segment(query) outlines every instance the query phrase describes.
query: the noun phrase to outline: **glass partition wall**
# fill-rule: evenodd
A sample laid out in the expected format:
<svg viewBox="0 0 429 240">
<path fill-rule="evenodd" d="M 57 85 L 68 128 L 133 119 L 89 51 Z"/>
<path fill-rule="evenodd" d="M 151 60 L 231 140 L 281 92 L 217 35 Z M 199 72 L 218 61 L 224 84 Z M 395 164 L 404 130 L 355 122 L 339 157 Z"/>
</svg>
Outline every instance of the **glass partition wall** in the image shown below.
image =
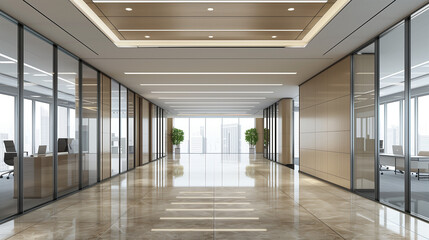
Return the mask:
<svg viewBox="0 0 429 240">
<path fill-rule="evenodd" d="M 274 161 L 278 161 L 278 146 L 279 142 L 277 138 L 280 137 L 279 128 L 278 123 L 279 125 L 278 112 L 279 112 L 278 103 L 274 103 L 263 111 L 264 118 L 264 158 Z"/>
<path fill-rule="evenodd" d="M 102 75 L 110 83 L 101 89 L 99 71 L 64 49 L 25 26 L 19 24 L 12 18 L 0 12 L 0 58 L 0 108 L 3 115 L 0 121 L 0 220 L 19 214 L 65 195 L 92 185 L 100 181 L 100 147 L 101 141 L 108 143 L 105 147 L 109 149 L 109 157 L 105 159 L 109 166 L 103 179 L 134 168 L 141 160 L 134 157 L 135 137 L 142 136 L 139 148 L 144 149 L 149 140 L 143 137 L 149 133 L 149 119 L 143 120 L 147 115 L 141 114 L 142 118 L 135 118 L 136 106 L 133 101 L 140 98 L 124 86 Z M 165 141 L 165 112 L 159 107 L 159 115 L 153 120 L 158 123 L 160 131 L 158 139 Z M 141 98 L 138 111 L 143 113 L 147 109 L 148 101 Z M 100 124 L 101 109 L 103 109 L 103 118 L 109 118 L 101 133 Z M 160 143 L 159 157 L 165 156 L 165 144 Z M 103 102 L 106 108 L 101 108 L 100 96 L 108 97 Z M 114 171 L 110 175 L 110 165 Z M 112 153 L 112 162 L 110 158 L 110 149 Z"/>
<path fill-rule="evenodd" d="M 375 39 L 373 43 L 353 54 L 353 127 L 353 190 L 357 193 L 368 198 L 377 200 L 387 205 L 427 220 L 429 219 L 429 128 L 427 123 L 429 119 L 428 109 L 429 105 L 429 48 L 426 42 L 428 36 L 427 25 L 429 21 L 429 12 L 428 7 L 424 7 Z"/>
</svg>

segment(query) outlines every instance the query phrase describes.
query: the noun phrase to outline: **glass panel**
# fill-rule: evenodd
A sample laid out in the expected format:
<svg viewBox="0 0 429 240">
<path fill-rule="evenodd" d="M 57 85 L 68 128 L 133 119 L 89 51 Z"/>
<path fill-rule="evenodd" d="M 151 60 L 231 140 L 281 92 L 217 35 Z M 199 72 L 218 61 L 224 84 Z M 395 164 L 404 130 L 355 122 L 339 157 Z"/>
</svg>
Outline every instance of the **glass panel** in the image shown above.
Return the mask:
<svg viewBox="0 0 429 240">
<path fill-rule="evenodd" d="M 151 143 L 151 154 L 152 152 L 151 160 L 156 160 L 157 158 L 157 149 L 158 145 L 157 138 L 157 124 L 158 126 L 157 117 L 157 108 L 155 105 L 151 104 L 151 123 L 152 127 L 151 132 L 152 136 Z"/>
<path fill-rule="evenodd" d="M 374 43 L 365 48 L 353 55 L 353 80 L 354 122 L 355 129 L 354 130 L 355 135 L 354 140 L 354 166 L 353 164 L 354 177 L 353 181 L 355 192 L 368 198 L 375 199 L 375 177 L 374 173 L 375 169 L 375 135 L 374 131 L 375 117 L 375 99 L 374 95 L 375 77 L 375 56 Z"/>
<path fill-rule="evenodd" d="M 404 177 L 403 173 L 404 169 L 403 132 L 404 127 L 403 122 L 404 78 L 404 25 L 403 23 L 380 38 L 380 95 L 379 104 L 386 104 L 386 115 L 384 119 L 380 119 L 380 123 L 379 128 L 385 127 L 384 136 L 384 152 L 380 152 L 379 156 L 380 166 L 380 201 L 397 208 L 404 210 Z"/>
<path fill-rule="evenodd" d="M 127 88 L 121 85 L 120 88 L 121 93 L 120 94 L 120 107 L 121 105 L 120 112 L 120 125 L 121 129 L 120 134 L 120 155 L 121 163 L 120 172 L 124 172 L 128 170 L 128 161 L 127 163 L 128 154 L 127 147 L 128 149 L 127 143 L 128 145 L 127 140 L 128 129 L 127 128 L 128 122 L 127 115 L 128 117 L 127 105 L 128 101 L 127 92 Z"/>
<path fill-rule="evenodd" d="M 239 127 L 240 131 L 239 138 L 239 144 L 240 148 L 239 153 L 249 153 L 249 148 L 250 148 L 249 144 L 245 141 L 245 134 L 246 130 L 253 128 L 255 128 L 255 119 L 253 118 L 240 118 L 239 121 Z M 263 141 L 260 139 L 258 139 L 258 141 Z"/>
<path fill-rule="evenodd" d="M 190 153 L 204 153 L 205 151 L 205 119 L 203 118 L 190 118 Z"/>
<path fill-rule="evenodd" d="M 222 132 L 222 153 L 239 153 L 239 129 L 238 118 L 225 118 L 223 119 Z M 192 124 L 191 122 L 191 126 L 193 126 Z"/>
<path fill-rule="evenodd" d="M 52 152 L 53 140 L 52 136 L 53 116 L 52 112 L 53 100 L 53 46 L 30 32 L 26 30 L 24 33 L 24 73 L 24 91 L 24 97 L 32 101 L 32 107 L 33 111 L 24 112 L 24 119 L 32 119 L 32 129 L 28 129 L 24 127 L 24 132 L 32 132 L 32 144 L 29 148 L 24 150 L 30 153 L 24 156 L 23 170 L 24 188 L 24 210 L 29 209 L 53 199 L 53 156 Z M 38 154 L 41 148 L 46 149 L 42 154 Z"/>
<path fill-rule="evenodd" d="M 0 220 L 17 213 L 17 198 L 14 194 L 16 190 L 14 171 L 16 158 L 18 149 L 17 134 L 18 120 L 17 116 L 18 112 L 17 105 L 18 86 L 17 75 L 17 25 L 5 19 L 0 16 L 0 48 L 0 111 L 3 116 L 0 120 L 0 139 L 1 143 L 0 152 L 0 187 L 1 191 L 0 212 Z M 5 140 L 8 140 L 15 145 L 15 150 L 6 148 Z"/>
<path fill-rule="evenodd" d="M 206 128 L 207 139 L 206 143 L 206 147 L 207 153 L 222 153 L 222 149 L 221 145 L 222 141 L 222 118 L 207 118 L 206 121 L 206 125 L 210 127 Z"/>
<path fill-rule="evenodd" d="M 142 162 L 145 163 L 149 162 L 150 158 L 150 126 L 149 121 L 150 113 L 149 115 L 150 106 L 148 101 L 144 99 L 142 99 L 141 112 L 142 110 L 142 127 L 141 131 L 142 137 L 142 154 L 143 152 L 142 158 Z"/>
<path fill-rule="evenodd" d="M 119 166 L 120 162 L 119 155 L 119 146 L 120 148 L 119 141 L 119 123 L 120 125 L 119 116 L 120 118 L 119 111 L 119 85 L 116 81 L 112 80 L 111 85 L 111 139 L 111 176 L 115 175 L 119 173 Z"/>
<path fill-rule="evenodd" d="M 98 81 L 98 72 L 91 68 L 83 64 L 82 69 L 82 152 L 83 186 L 90 185 L 97 182 L 97 175 L 98 169 L 97 160 L 98 147 L 97 149 L 98 133 L 97 129 L 98 115 L 98 93 L 97 89 Z"/>
<path fill-rule="evenodd" d="M 182 130 L 184 133 L 184 140 L 180 145 L 180 153 L 189 153 L 189 118 L 175 118 L 173 123 L 175 128 Z M 172 146 L 174 147 L 174 151 L 177 146 Z"/>
<path fill-rule="evenodd" d="M 294 164 L 298 166 L 299 166 L 299 124 L 299 96 L 294 99 Z"/>
<path fill-rule="evenodd" d="M 75 109 L 79 109 L 79 81 L 78 77 L 79 67 L 79 61 L 62 51 L 58 51 L 58 118 L 57 122 L 58 130 L 57 136 L 58 148 L 58 195 L 60 196 L 79 189 L 79 144 L 78 139 L 74 136 L 79 136 L 78 117 L 76 120 Z"/>
<path fill-rule="evenodd" d="M 134 102 L 135 95 L 132 91 L 128 91 L 128 169 L 133 169 L 135 165 L 135 152 L 134 147 L 135 149 L 134 142 L 134 121 L 135 117 Z"/>
<path fill-rule="evenodd" d="M 429 126 L 429 63 L 429 47 L 427 43 L 428 34 L 427 27 L 429 20 L 429 11 L 427 10 L 413 17 L 411 21 L 411 87 L 410 92 L 412 100 L 410 104 L 410 118 L 411 130 L 410 135 L 411 153 L 410 151 L 411 159 L 410 165 L 411 175 L 411 213 L 429 218 Z"/>
</svg>

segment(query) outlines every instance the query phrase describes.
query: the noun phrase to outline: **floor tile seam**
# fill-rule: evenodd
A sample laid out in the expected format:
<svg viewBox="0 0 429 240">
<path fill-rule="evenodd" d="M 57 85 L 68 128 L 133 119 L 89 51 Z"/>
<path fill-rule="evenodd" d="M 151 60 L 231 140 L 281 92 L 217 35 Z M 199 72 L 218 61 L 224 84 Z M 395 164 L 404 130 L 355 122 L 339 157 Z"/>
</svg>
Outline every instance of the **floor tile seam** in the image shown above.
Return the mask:
<svg viewBox="0 0 429 240">
<path fill-rule="evenodd" d="M 25 228 L 20 231 L 19 231 L 16 233 L 15 233 L 12 235 L 6 238 L 6 240 L 11 238 L 21 233 L 26 230 L 27 230 L 31 227 L 37 224 L 43 222 L 41 221 L 39 222 L 32 223 L 27 227 Z M 10 220 L 13 221 L 15 220 Z"/>
<path fill-rule="evenodd" d="M 336 234 L 343 239 L 347 239 L 344 237 L 339 233 L 332 228 L 326 223 L 313 214 L 310 210 L 305 207 L 298 202 L 294 200 L 293 201 L 295 202 L 301 207 L 314 218 L 318 220 L 317 221 L 321 223 L 327 227 Z M 282 191 L 284 190 L 279 190 Z"/>
</svg>

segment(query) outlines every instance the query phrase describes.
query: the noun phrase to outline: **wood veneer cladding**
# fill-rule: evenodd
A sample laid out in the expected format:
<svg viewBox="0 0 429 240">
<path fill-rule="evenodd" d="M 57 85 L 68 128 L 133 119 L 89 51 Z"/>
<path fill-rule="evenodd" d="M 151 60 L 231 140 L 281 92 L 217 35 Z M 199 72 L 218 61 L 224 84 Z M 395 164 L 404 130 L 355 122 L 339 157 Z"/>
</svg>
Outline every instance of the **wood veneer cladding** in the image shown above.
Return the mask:
<svg viewBox="0 0 429 240">
<path fill-rule="evenodd" d="M 260 153 L 262 154 L 264 150 L 264 145 L 263 147 L 264 141 L 264 118 L 256 118 L 255 121 L 255 123 L 258 135 L 258 141 L 256 145 L 256 153 Z"/>
<path fill-rule="evenodd" d="M 278 128 L 278 132 L 281 134 L 278 137 L 278 147 L 277 151 L 279 155 L 278 161 L 283 164 L 293 164 L 293 105 L 293 99 L 283 99 L 279 101 L 278 106 L 279 111 L 277 117 L 278 125 L 277 123 Z"/>
<path fill-rule="evenodd" d="M 111 79 L 105 75 L 101 75 L 101 126 L 101 170 L 101 179 L 105 179 L 111 177 Z"/>
<path fill-rule="evenodd" d="M 350 144 L 351 130 L 350 123 L 351 119 L 350 112 L 350 104 L 351 58 L 347 57 L 314 77 L 300 86 L 300 170 L 307 173 L 346 188 L 350 188 Z"/>
</svg>

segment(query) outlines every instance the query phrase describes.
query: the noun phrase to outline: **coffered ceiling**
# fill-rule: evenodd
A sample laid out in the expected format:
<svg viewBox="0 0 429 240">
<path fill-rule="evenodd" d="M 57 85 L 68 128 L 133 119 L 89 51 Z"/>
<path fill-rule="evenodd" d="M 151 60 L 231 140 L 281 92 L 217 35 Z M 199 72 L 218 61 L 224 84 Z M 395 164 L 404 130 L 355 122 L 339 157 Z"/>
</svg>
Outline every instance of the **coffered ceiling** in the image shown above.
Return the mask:
<svg viewBox="0 0 429 240">
<path fill-rule="evenodd" d="M 83 13 L 107 36 L 119 47 L 133 47 L 164 46 L 173 47 L 190 46 L 194 47 L 209 46 L 213 47 L 222 46 L 248 47 L 253 46 L 305 47 L 308 43 L 350 0 L 273 0 L 269 1 L 247 0 L 234 1 L 230 0 L 211 0 L 207 1 L 189 0 L 71 0 L 78 9 Z"/>
<path fill-rule="evenodd" d="M 261 117 L 263 109 L 282 98 L 295 98 L 299 93 L 299 84 L 305 81 L 370 40 L 427 3 L 427 0 L 352 0 L 325 25 L 304 47 L 296 48 L 275 46 L 278 42 L 289 41 L 300 41 L 305 39 L 305 33 L 283 32 L 272 33 L 263 31 L 257 32 L 228 31 L 222 32 L 153 31 L 149 33 L 124 31 L 118 36 L 113 33 L 113 38 L 130 43 L 157 43 L 150 47 L 120 48 L 114 40 L 93 20 L 70 0 L 0 0 L 0 9 L 41 34 L 142 96 L 168 111 L 168 116 L 205 116 L 209 115 L 224 116 L 230 115 L 239 116 Z M 322 12 L 326 11 L 326 15 L 340 0 L 314 3 L 266 3 L 266 1 L 223 3 L 227 0 L 196 0 L 194 4 L 180 0 L 172 0 L 168 3 L 158 3 L 162 0 L 151 0 L 151 3 L 137 3 L 131 0 L 118 3 L 103 3 L 81 0 L 97 18 L 110 19 L 108 30 L 144 28 L 157 29 L 236 29 L 289 29 L 301 28 L 309 30 L 311 25 L 298 25 L 312 16 L 322 17 Z M 238 45 L 234 46 L 198 46 L 198 44 L 212 43 L 215 41 L 225 41 Z M 175 47 L 167 46 L 178 41 L 197 41 L 196 47 L 191 42 Z M 255 41 L 263 41 L 274 44 L 273 47 L 250 45 Z M 2 54 L 16 58 L 14 51 L 9 52 L 3 49 Z M 39 65 L 44 61 L 52 61 L 52 58 L 37 59 Z M 233 40 L 218 40 L 221 36 Z M 269 38 L 265 40 L 245 40 L 251 38 L 258 39 Z M 131 21 L 122 21 L 127 18 L 138 19 Z M 198 40 L 201 33 L 206 39 Z M 293 7 L 295 11 L 289 11 L 287 6 Z M 285 36 L 294 38 L 296 40 L 287 40 Z M 71 73 L 72 68 L 63 70 Z M 125 11 L 129 6 L 133 11 Z M 18 36 L 12 33 L 11 38 Z M 220 20 L 210 22 L 214 18 Z M 89 5 L 93 4 L 94 11 Z M 212 33 L 213 39 L 208 38 Z M 248 18 L 240 22 L 241 18 Z M 147 40 L 144 36 L 151 36 Z"/>
</svg>

